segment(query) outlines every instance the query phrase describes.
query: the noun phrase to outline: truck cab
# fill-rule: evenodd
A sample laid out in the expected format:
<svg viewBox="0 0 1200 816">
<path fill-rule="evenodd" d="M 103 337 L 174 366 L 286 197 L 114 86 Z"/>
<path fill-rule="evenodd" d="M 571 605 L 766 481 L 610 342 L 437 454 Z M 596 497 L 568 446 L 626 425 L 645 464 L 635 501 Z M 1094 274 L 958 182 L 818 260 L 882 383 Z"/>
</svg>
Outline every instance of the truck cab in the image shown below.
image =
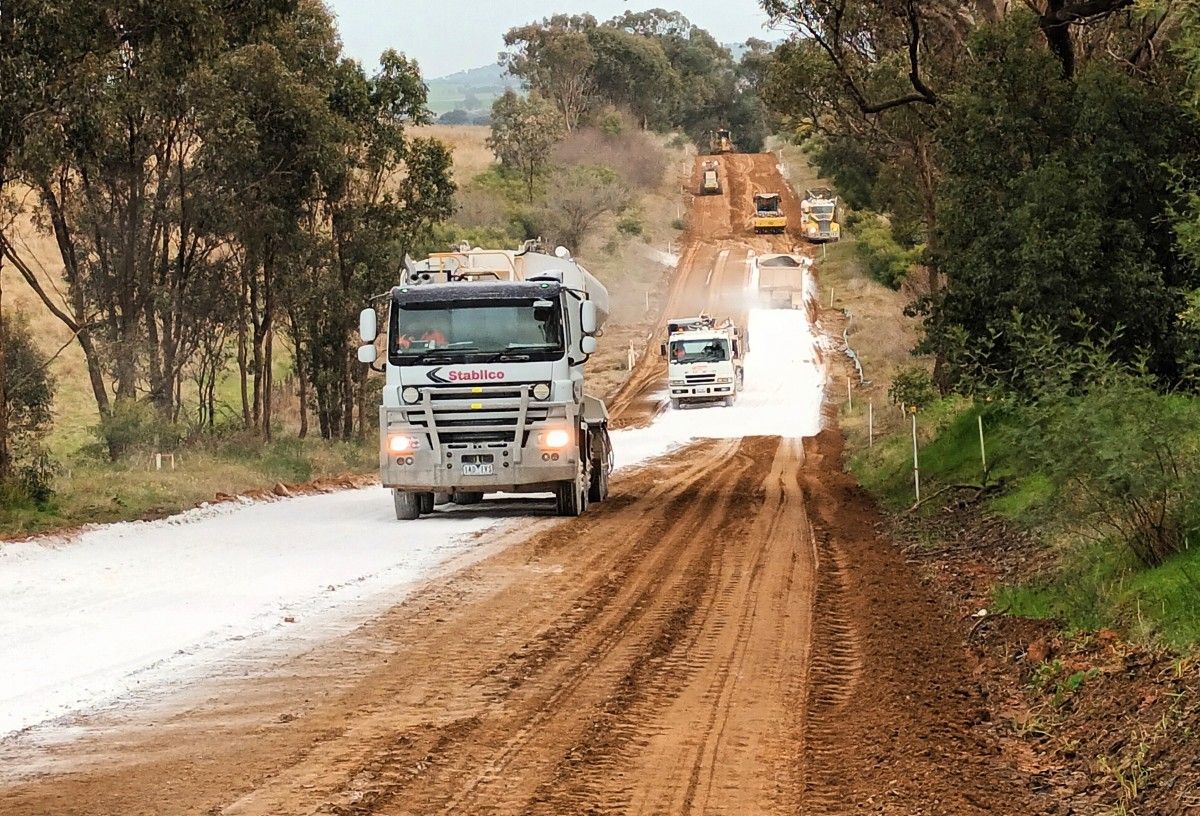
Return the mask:
<svg viewBox="0 0 1200 816">
<path fill-rule="evenodd" d="M 608 291 L 561 247 L 552 256 L 527 248 L 521 251 L 475 249 L 437 254 L 417 263 L 407 260 L 404 280 L 384 297 L 387 322 L 382 370 L 385 376 L 380 413 L 380 474 L 383 485 L 392 490 L 397 518 L 410 519 L 432 511 L 436 494 L 450 495 L 458 504 L 478 503 L 486 493 L 553 493 L 559 515 L 577 515 L 606 496 L 613 459 L 605 404 L 585 394 L 585 368 L 608 313 Z M 361 362 L 376 363 L 376 307 L 360 314 Z"/>
<path fill-rule="evenodd" d="M 840 226 L 837 215 L 838 199 L 827 189 L 807 190 L 804 198 L 801 203 L 801 231 L 807 241 L 814 243 L 836 242 L 840 239 Z"/>
<path fill-rule="evenodd" d="M 744 383 L 743 356 L 745 352 L 743 338 L 731 321 L 718 325 L 711 317 L 701 316 L 696 318 L 676 319 L 668 322 L 668 338 L 661 348 L 661 354 L 667 360 L 670 407 L 678 409 L 685 404 L 722 402 L 727 406 L 732 406 Z"/>
</svg>

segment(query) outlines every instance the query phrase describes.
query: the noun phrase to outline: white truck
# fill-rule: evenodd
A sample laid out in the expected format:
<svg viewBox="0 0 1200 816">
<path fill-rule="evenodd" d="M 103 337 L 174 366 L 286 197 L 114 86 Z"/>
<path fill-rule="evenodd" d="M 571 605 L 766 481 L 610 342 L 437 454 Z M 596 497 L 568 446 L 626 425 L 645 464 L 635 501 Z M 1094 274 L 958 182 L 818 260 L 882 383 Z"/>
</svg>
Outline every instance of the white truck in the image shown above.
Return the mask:
<svg viewBox="0 0 1200 816">
<path fill-rule="evenodd" d="M 755 257 L 754 278 L 759 298 L 772 308 L 787 308 L 796 309 L 803 308 L 805 304 L 806 273 L 812 266 L 812 259 L 802 255 L 772 253 Z"/>
<path fill-rule="evenodd" d="M 385 373 L 380 419 L 380 472 L 383 485 L 392 490 L 397 519 L 414 519 L 433 510 L 435 494 L 448 494 L 457 504 L 476 504 L 488 493 L 554 493 L 558 515 L 577 516 L 592 502 L 606 499 L 613 458 L 605 403 L 584 393 L 584 369 L 609 313 L 608 290 L 562 247 L 547 255 L 531 243 L 518 251 L 469 249 L 437 254 L 417 263 L 407 259 L 402 283 L 385 295 L 387 314 L 386 349 L 382 367 L 376 365 L 377 310 L 373 307 L 361 311 L 359 360 Z"/>
<path fill-rule="evenodd" d="M 679 318 L 668 321 L 667 342 L 661 346 L 660 352 L 667 361 L 670 406 L 677 410 L 684 404 L 720 401 L 726 406 L 732 406 L 744 383 L 743 356 L 745 352 L 743 338 L 735 325 L 728 320 L 719 325 L 711 316 L 701 315 L 695 317 Z"/>
</svg>

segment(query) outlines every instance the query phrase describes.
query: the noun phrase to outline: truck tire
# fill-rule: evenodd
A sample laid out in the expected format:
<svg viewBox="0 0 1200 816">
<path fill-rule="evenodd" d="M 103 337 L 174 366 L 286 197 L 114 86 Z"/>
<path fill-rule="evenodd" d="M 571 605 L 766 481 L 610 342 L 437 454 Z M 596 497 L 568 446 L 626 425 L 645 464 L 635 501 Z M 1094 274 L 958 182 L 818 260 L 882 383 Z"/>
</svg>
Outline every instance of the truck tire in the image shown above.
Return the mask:
<svg viewBox="0 0 1200 816">
<path fill-rule="evenodd" d="M 473 505 L 481 502 L 484 495 L 482 492 L 472 491 L 455 491 L 452 495 L 452 502 L 459 505 Z"/>
<path fill-rule="evenodd" d="M 556 512 L 558 516 L 567 517 L 578 517 L 586 510 L 588 491 L 581 489 L 578 480 L 560 483 L 556 490 Z"/>
<path fill-rule="evenodd" d="M 393 494 L 395 513 L 397 520 L 410 520 L 417 519 L 420 515 L 420 494 L 393 489 Z"/>
<path fill-rule="evenodd" d="M 428 514 L 433 512 L 435 504 L 435 494 L 431 492 L 421 492 L 416 494 L 419 500 L 419 506 L 421 514 Z"/>
<path fill-rule="evenodd" d="M 588 493 L 588 498 L 590 502 L 598 503 L 603 501 L 607 498 L 609 490 L 609 476 L 608 471 L 603 462 L 597 460 L 593 460 L 592 467 L 592 473 Z"/>
<path fill-rule="evenodd" d="M 452 492 L 436 492 L 432 495 L 434 496 L 434 505 L 438 506 L 450 503 L 453 495 Z"/>
<path fill-rule="evenodd" d="M 670 406 L 672 410 L 680 410 L 681 405 L 680 400 L 676 399 L 670 399 Z"/>
<path fill-rule="evenodd" d="M 732 407 L 734 404 L 734 396 L 727 396 L 723 399 L 723 403 L 725 407 Z"/>
</svg>

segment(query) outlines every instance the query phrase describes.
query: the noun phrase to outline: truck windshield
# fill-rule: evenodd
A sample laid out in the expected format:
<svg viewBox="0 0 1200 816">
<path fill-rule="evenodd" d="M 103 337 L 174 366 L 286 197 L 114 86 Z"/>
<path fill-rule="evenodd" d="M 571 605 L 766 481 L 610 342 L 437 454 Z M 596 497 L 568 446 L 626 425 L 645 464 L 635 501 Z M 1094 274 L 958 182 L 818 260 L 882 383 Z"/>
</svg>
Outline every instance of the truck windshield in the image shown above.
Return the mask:
<svg viewBox="0 0 1200 816">
<path fill-rule="evenodd" d="M 728 340 L 720 338 L 684 339 L 671 341 L 669 358 L 672 363 L 721 362 L 729 359 L 729 345 Z"/>
<path fill-rule="evenodd" d="M 774 212 L 778 210 L 778 199 L 758 199 L 756 202 L 756 207 L 758 212 Z"/>
<path fill-rule="evenodd" d="M 834 205 L 830 204 L 812 205 L 812 211 L 816 216 L 831 217 L 834 213 Z"/>
<path fill-rule="evenodd" d="M 557 302 L 530 299 L 499 301 L 463 300 L 393 305 L 389 325 L 389 359 L 395 365 L 411 365 L 429 362 L 465 362 L 489 359 L 556 360 L 564 354 L 561 308 Z"/>
</svg>

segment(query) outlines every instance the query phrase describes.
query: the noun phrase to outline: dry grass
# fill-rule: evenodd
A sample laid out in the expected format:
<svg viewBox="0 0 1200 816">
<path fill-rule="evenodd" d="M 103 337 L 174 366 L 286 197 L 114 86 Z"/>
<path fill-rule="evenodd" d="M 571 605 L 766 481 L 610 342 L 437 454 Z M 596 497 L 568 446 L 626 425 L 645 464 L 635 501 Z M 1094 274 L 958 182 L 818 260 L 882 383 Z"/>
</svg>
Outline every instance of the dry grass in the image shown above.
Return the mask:
<svg viewBox="0 0 1200 816">
<path fill-rule="evenodd" d="M 490 133 L 490 127 L 478 125 L 431 125 L 409 130 L 410 135 L 428 138 L 436 138 L 447 144 L 453 151 L 453 172 L 456 183 L 462 186 L 490 167 L 495 161 L 494 155 L 486 145 L 486 140 Z"/>
<path fill-rule="evenodd" d="M 638 130 L 631 123 L 626 123 L 627 129 L 618 134 L 606 134 L 594 128 L 576 129 L 554 148 L 553 161 L 558 164 L 575 165 L 591 165 L 609 168 L 615 172 L 630 189 L 654 191 L 662 184 L 670 158 L 659 139 L 652 134 Z"/>
</svg>

